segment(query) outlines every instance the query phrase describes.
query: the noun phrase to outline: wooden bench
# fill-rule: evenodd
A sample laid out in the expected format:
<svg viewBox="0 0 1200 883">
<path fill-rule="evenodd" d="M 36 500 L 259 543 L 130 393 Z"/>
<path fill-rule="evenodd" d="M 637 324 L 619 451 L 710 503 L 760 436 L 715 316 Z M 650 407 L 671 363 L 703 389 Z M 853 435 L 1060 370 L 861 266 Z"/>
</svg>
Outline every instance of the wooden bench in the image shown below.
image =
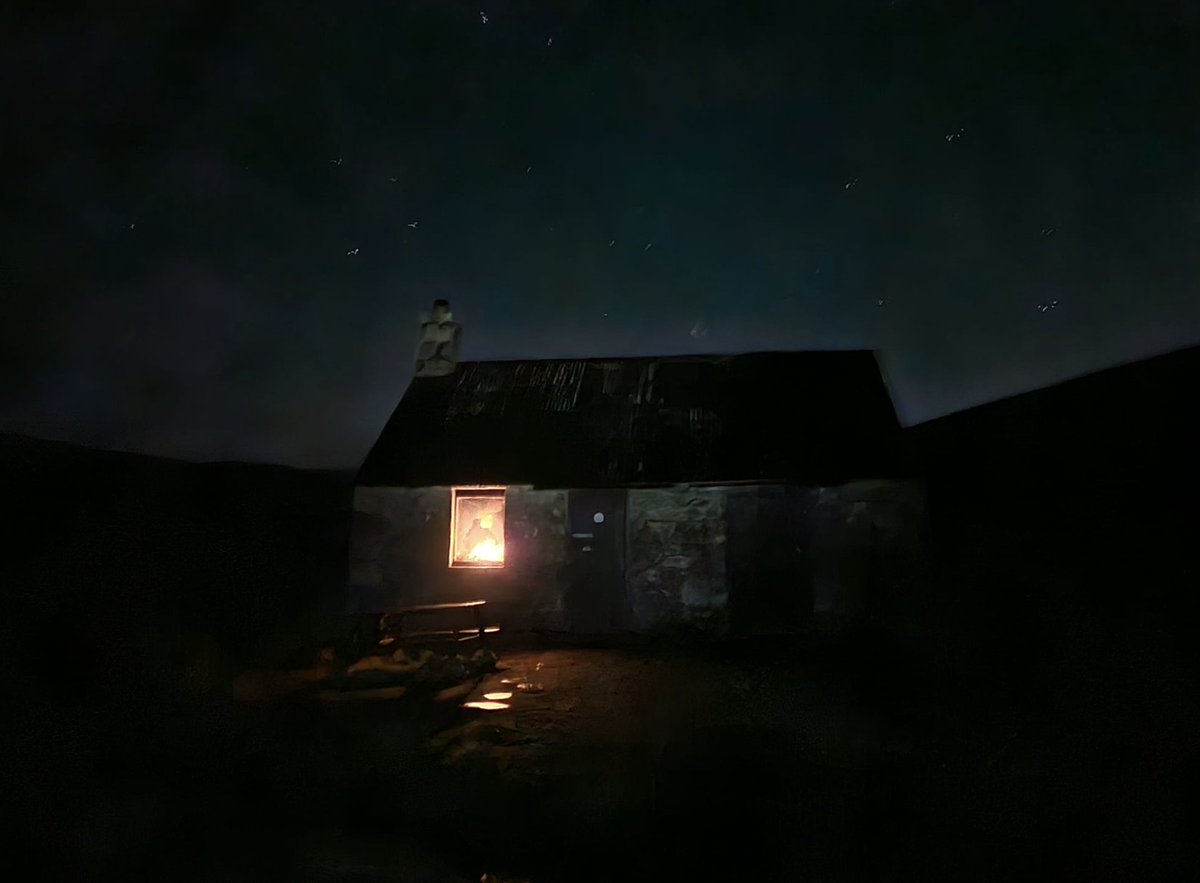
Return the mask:
<svg viewBox="0 0 1200 883">
<path fill-rule="evenodd" d="M 477 640 L 484 644 L 488 635 L 498 633 L 501 629 L 496 625 L 488 625 L 485 617 L 486 601 L 481 600 L 410 606 L 397 611 L 383 614 L 379 623 L 379 646 L 386 647 L 398 644 L 403 647 L 409 642 L 461 642 Z M 412 618 L 418 616 L 432 616 L 437 614 L 471 616 L 471 626 L 411 631 L 408 626 Z"/>
</svg>

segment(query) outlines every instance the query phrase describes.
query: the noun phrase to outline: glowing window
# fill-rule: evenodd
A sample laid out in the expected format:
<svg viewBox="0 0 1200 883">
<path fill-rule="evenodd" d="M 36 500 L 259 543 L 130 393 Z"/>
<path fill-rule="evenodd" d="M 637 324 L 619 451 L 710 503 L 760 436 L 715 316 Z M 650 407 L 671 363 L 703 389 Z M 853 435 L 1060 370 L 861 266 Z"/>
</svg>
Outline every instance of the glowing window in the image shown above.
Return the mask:
<svg viewBox="0 0 1200 883">
<path fill-rule="evenodd" d="M 503 567 L 505 554 L 504 531 L 505 505 L 505 489 L 501 487 L 473 488 L 452 488 L 450 555 L 450 567 Z"/>
</svg>

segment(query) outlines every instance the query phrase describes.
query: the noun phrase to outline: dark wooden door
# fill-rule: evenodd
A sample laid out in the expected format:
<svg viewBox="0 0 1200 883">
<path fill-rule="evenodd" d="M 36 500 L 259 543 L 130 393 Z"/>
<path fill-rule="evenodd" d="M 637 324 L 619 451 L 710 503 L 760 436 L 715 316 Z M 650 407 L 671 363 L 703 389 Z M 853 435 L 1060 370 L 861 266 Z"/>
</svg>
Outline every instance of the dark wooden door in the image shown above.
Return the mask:
<svg viewBox="0 0 1200 883">
<path fill-rule="evenodd" d="M 581 634 L 609 634 L 624 629 L 628 621 L 628 606 L 625 577 L 626 492 L 622 490 L 602 490 L 571 490 L 568 494 L 568 527 L 570 547 L 565 592 L 565 606 L 571 631 Z"/>
</svg>

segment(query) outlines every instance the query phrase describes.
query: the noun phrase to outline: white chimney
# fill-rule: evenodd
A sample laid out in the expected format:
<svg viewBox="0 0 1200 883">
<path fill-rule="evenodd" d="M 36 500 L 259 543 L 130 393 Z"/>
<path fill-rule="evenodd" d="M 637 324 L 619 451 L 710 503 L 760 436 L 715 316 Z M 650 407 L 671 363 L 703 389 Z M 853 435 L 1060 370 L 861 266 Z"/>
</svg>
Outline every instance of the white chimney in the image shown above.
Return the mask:
<svg viewBox="0 0 1200 883">
<path fill-rule="evenodd" d="M 420 335 L 416 352 L 415 377 L 437 377 L 452 374 L 457 366 L 462 330 L 460 325 L 454 321 L 448 301 L 435 299 L 431 313 L 421 315 Z"/>
</svg>

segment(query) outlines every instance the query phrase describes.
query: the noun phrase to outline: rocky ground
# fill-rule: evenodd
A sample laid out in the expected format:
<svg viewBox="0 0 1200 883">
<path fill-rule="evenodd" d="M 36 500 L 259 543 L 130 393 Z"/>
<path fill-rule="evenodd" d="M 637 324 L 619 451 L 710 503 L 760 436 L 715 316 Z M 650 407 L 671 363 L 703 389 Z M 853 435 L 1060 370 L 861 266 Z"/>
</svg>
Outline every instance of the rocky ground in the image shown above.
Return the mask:
<svg viewBox="0 0 1200 883">
<path fill-rule="evenodd" d="M 31 845 L 44 844 L 47 877 L 85 879 L 165 876 L 176 880 L 475 881 L 490 873 L 499 881 L 759 879 L 784 880 L 1012 879 L 1043 870 L 1060 879 L 1169 878 L 1184 856 L 1176 827 L 1179 788 L 1170 761 L 1181 733 L 1113 712 L 1115 700 L 1132 709 L 1130 689 L 1117 682 L 1041 705 L 1004 659 L 962 667 L 868 639 L 816 652 L 793 638 L 707 645 L 555 647 L 531 638 L 461 659 L 412 656 L 349 666 L 328 657 L 303 670 L 243 673 L 232 692 L 201 672 L 184 692 L 29 691 L 14 702 L 26 754 L 36 761 L 8 771 Z M 1161 678 L 1158 693 L 1184 697 L 1187 684 Z M 463 707 L 482 700 L 506 705 L 493 711 Z"/>
<path fill-rule="evenodd" d="M 1047 812 L 1054 771 L 1045 743 L 995 716 L 960 707 L 974 718 L 950 722 L 934 691 L 909 682 L 898 661 L 887 672 L 849 656 L 814 658 L 785 643 L 695 650 L 533 647 L 502 651 L 496 671 L 479 671 L 462 685 L 417 695 L 388 686 L 356 691 L 309 690 L 301 701 L 259 701 L 243 711 L 258 739 L 272 744 L 268 791 L 285 800 L 329 808 L 320 838 L 302 832 L 315 820 L 296 819 L 295 841 L 278 845 L 302 873 L 326 879 L 338 853 L 360 856 L 350 879 L 411 879 L 393 873 L 404 862 L 450 879 L 477 879 L 484 873 L 537 881 L 682 879 L 716 873 L 762 873 L 764 879 L 847 880 L 938 876 L 969 869 L 978 877 L 1035 865 L 1040 847 L 1028 839 Z M 506 708 L 479 711 L 463 705 L 496 700 Z M 283 721 L 304 720 L 300 731 Z"/>
</svg>

